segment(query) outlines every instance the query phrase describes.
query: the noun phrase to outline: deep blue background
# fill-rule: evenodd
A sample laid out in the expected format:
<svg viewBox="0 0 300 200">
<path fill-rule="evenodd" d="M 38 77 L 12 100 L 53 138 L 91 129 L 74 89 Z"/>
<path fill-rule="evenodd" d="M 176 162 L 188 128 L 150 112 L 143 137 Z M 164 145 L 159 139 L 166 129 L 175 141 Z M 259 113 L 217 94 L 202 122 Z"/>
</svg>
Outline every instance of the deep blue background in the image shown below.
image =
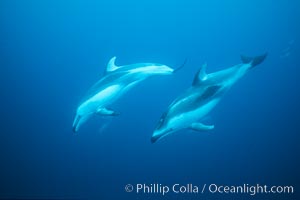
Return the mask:
<svg viewBox="0 0 300 200">
<path fill-rule="evenodd" d="M 0 198 L 87 198 L 110 199 L 160 199 L 160 195 L 139 195 L 123 192 L 126 183 L 196 184 L 248 184 L 292 185 L 299 191 L 299 149 L 300 119 L 299 46 L 300 2 L 296 0 L 253 0 L 249 1 L 235 0 L 177 0 L 78 1 L 0 0 L 0 86 L 1 90 L 0 173 Z M 217 127 L 209 133 L 198 133 L 190 131 L 181 131 L 154 144 L 150 144 L 150 137 L 161 114 L 172 100 L 190 86 L 196 71 L 204 62 L 208 62 L 208 73 L 240 63 L 239 54 L 257 55 L 264 52 L 269 52 L 268 59 L 237 83 L 213 112 L 209 119 Z M 78 134 L 72 134 L 71 127 L 77 105 L 88 88 L 101 77 L 108 60 L 115 54 L 120 65 L 138 62 L 157 62 L 176 67 L 187 57 L 188 62 L 185 68 L 173 76 L 151 78 L 128 93 L 112 107 L 123 114 L 113 119 L 103 132 L 99 131 L 105 121 L 97 116 L 84 125 Z M 183 199 L 232 198 L 248 199 L 248 195 L 188 195 L 174 196 Z M 255 196 L 258 199 L 295 199 L 295 195 L 282 195 Z M 286 48 L 290 56 L 284 56 Z"/>
</svg>

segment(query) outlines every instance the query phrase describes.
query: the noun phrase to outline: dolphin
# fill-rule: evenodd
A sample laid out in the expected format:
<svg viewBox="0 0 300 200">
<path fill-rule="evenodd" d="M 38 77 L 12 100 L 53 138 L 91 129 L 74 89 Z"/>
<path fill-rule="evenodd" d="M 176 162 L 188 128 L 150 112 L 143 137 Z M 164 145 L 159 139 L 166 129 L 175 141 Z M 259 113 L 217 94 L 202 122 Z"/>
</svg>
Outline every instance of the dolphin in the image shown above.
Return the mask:
<svg viewBox="0 0 300 200">
<path fill-rule="evenodd" d="M 242 77 L 248 72 L 248 70 L 263 62 L 267 55 L 265 54 L 260 56 L 254 57 L 241 56 L 242 63 L 229 68 L 208 74 L 206 72 L 206 64 L 203 65 L 196 74 L 192 86 L 180 96 L 171 103 L 166 112 L 162 115 L 156 128 L 153 133 L 151 140 L 152 143 L 170 134 L 180 130 L 189 128 L 190 129 L 198 131 L 204 131 L 213 129 L 215 125 L 208 125 L 200 122 L 218 103 L 227 91 Z"/>
<path fill-rule="evenodd" d="M 112 57 L 108 63 L 105 74 L 94 86 L 92 86 L 83 100 L 80 104 L 77 109 L 75 118 L 73 124 L 73 131 L 77 132 L 80 126 L 95 114 L 103 116 L 115 116 L 119 114 L 119 113 L 107 108 L 133 87 L 142 81 L 151 76 L 158 75 L 168 75 L 172 74 L 175 70 L 165 65 L 156 63 L 138 63 L 129 65 L 119 66 L 115 64 L 116 57 Z"/>
</svg>

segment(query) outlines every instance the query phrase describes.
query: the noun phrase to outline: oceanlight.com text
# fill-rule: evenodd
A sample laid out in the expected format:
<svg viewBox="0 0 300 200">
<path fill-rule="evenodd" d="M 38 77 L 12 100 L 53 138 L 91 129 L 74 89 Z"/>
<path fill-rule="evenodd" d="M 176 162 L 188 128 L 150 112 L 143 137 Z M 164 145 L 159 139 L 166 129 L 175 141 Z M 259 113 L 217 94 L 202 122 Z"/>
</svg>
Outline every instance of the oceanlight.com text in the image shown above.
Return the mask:
<svg viewBox="0 0 300 200">
<path fill-rule="evenodd" d="M 171 193 L 176 194 L 202 194 L 206 193 L 215 194 L 244 194 L 253 196 L 260 194 L 294 194 L 294 187 L 286 185 L 287 186 L 272 186 L 257 184 L 226 185 L 216 184 L 205 184 L 199 185 L 190 183 L 186 184 L 181 184 L 177 183 L 169 185 L 165 184 L 155 183 L 148 184 L 144 183 L 140 183 L 136 184 L 127 184 L 125 187 L 125 191 L 129 193 L 144 194 L 157 194 L 166 195 Z"/>
<path fill-rule="evenodd" d="M 292 186 L 272 186 L 262 185 L 258 184 L 254 185 L 245 184 L 237 186 L 219 185 L 215 184 L 211 184 L 208 186 L 208 190 L 210 193 L 231 194 L 248 194 L 254 196 L 252 195 L 261 194 L 281 194 L 283 193 L 290 194 L 294 193 L 294 187 Z"/>
</svg>

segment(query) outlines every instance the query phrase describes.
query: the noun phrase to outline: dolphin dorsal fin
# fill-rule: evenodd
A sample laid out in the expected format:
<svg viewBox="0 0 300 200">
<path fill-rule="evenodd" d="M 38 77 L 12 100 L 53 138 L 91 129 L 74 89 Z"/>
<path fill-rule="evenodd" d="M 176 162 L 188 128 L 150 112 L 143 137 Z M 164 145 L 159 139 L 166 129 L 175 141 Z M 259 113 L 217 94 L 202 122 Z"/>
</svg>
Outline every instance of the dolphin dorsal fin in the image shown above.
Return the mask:
<svg viewBox="0 0 300 200">
<path fill-rule="evenodd" d="M 115 65 L 116 56 L 112 57 L 109 61 L 107 65 L 106 72 L 111 72 L 117 70 L 119 67 Z"/>
<path fill-rule="evenodd" d="M 194 86 L 195 85 L 199 84 L 204 81 L 206 80 L 207 76 L 206 72 L 207 64 L 208 63 L 204 63 L 201 68 L 200 68 L 196 74 L 192 85 Z"/>
</svg>

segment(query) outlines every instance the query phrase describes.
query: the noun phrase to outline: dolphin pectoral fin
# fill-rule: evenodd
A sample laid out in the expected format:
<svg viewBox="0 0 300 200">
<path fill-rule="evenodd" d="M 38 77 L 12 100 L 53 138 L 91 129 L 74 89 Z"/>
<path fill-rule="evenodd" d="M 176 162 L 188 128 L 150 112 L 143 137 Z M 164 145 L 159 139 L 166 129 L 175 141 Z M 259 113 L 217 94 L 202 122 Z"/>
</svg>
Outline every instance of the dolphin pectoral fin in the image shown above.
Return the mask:
<svg viewBox="0 0 300 200">
<path fill-rule="evenodd" d="M 194 123 L 189 127 L 193 130 L 200 131 L 206 131 L 214 129 L 214 125 L 206 125 L 202 123 Z"/>
<path fill-rule="evenodd" d="M 121 114 L 119 113 L 114 111 L 106 108 L 99 108 L 96 112 L 97 114 L 101 115 L 112 116 L 116 116 Z"/>
</svg>

